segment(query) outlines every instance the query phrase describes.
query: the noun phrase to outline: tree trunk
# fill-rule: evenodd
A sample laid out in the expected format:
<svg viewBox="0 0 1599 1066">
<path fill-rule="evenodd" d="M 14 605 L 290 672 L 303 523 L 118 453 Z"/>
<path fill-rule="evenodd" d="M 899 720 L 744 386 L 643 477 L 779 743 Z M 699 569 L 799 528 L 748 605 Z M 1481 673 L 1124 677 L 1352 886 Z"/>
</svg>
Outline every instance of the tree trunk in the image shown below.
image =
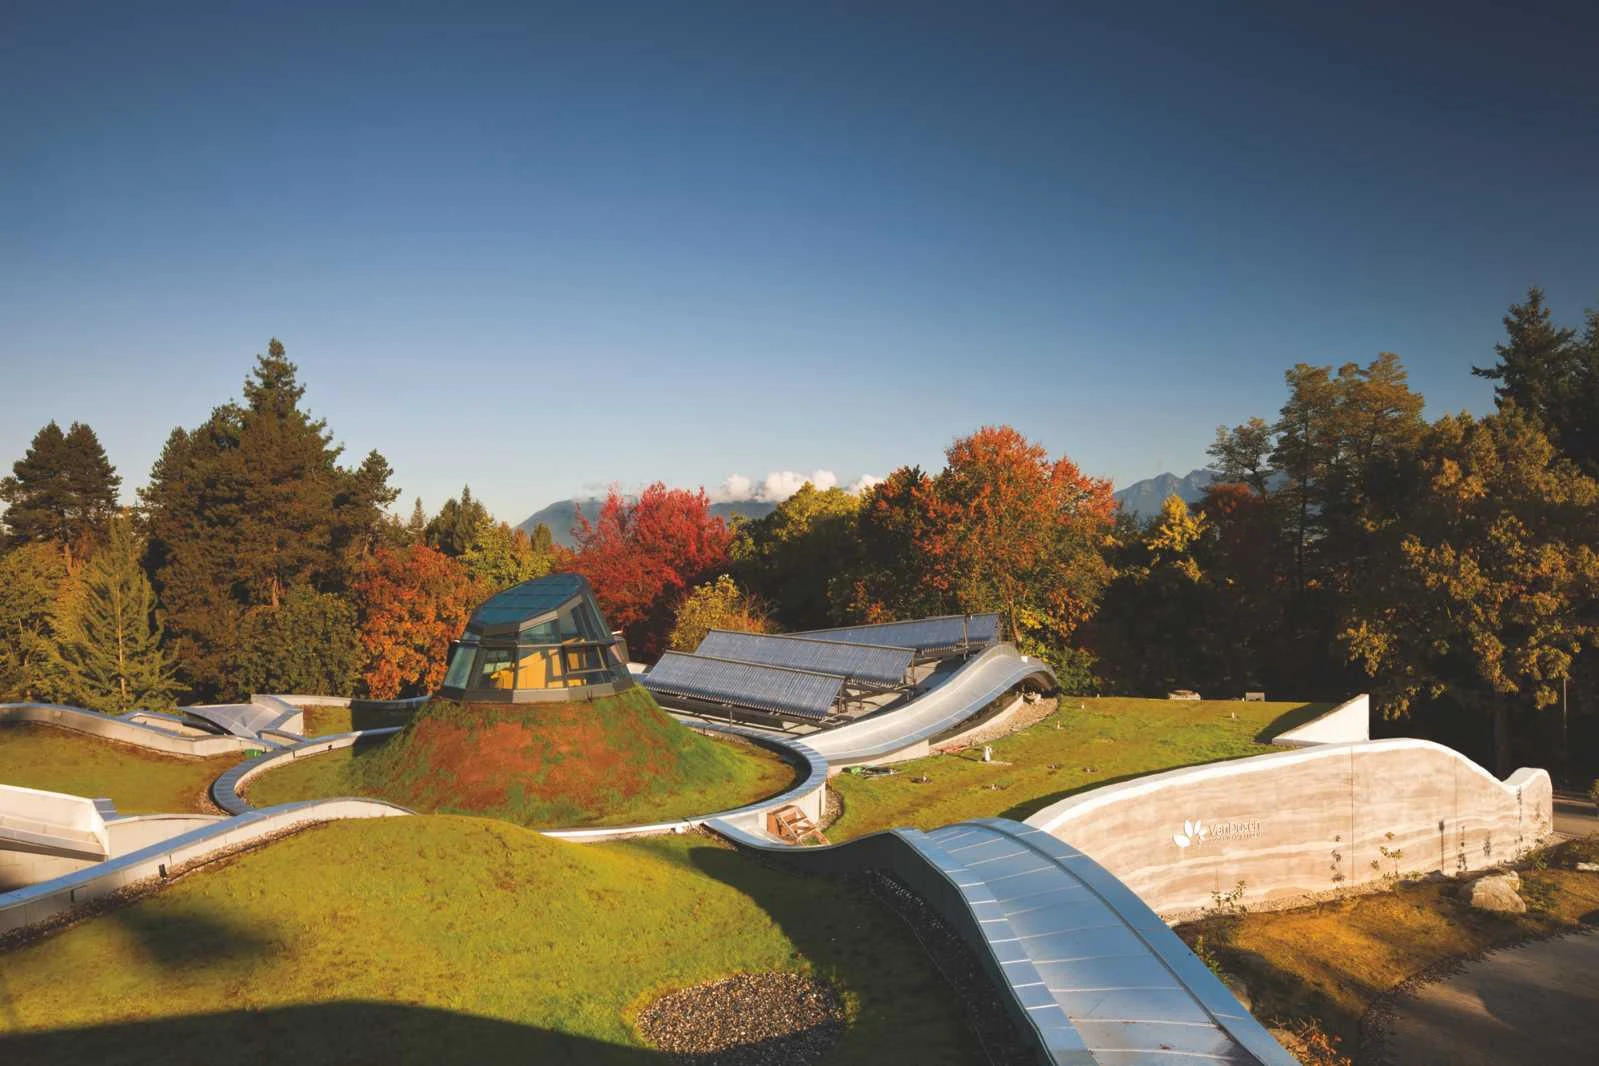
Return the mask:
<svg viewBox="0 0 1599 1066">
<path fill-rule="evenodd" d="M 1511 772 L 1510 728 L 1509 707 L 1501 700 L 1496 702 L 1492 712 L 1495 773 L 1501 780 Z"/>
</svg>

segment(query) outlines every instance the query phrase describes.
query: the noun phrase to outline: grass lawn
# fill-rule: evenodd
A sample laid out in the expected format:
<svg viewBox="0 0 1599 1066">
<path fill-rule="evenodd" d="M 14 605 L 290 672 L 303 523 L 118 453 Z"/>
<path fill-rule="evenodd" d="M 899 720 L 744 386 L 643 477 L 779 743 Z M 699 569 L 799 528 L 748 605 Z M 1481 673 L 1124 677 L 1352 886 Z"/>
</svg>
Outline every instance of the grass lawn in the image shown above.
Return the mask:
<svg viewBox="0 0 1599 1066">
<path fill-rule="evenodd" d="M 1470 955 L 1528 938 L 1599 924 L 1599 875 L 1562 867 L 1599 859 L 1599 841 L 1591 838 L 1550 848 L 1548 869 L 1521 868 L 1522 896 L 1530 908 L 1526 914 L 1500 914 L 1474 909 L 1455 897 L 1456 885 L 1445 881 L 1399 884 L 1395 889 L 1298 910 L 1212 918 L 1179 926 L 1177 933 L 1249 994 L 1254 1014 L 1268 1024 L 1313 1020 L 1341 1041 L 1344 1054 L 1355 1054 L 1361 1018 L 1376 999 L 1424 969 L 1457 956 Z"/>
<path fill-rule="evenodd" d="M 205 794 L 211 781 L 243 756 L 231 755 L 203 759 L 183 758 L 146 751 L 77 732 L 36 724 L 0 724 L 0 783 L 113 800 L 119 813 L 212 812 Z"/>
<path fill-rule="evenodd" d="M 211 1063 L 224 1048 L 229 1062 L 368 1063 L 540 1061 L 662 1063 L 665 1057 L 640 1048 L 630 1020 L 653 995 L 741 971 L 809 972 L 836 983 L 846 1001 L 850 1024 L 830 1063 L 965 1063 L 979 1058 L 955 999 L 904 926 L 850 883 L 782 874 L 698 836 L 626 844 L 570 845 L 489 819 L 430 816 L 337 823 L 309 830 L 185 878 L 144 900 L 7 953 L 0 963 L 0 1062 Z"/>
<path fill-rule="evenodd" d="M 1164 769 L 1262 753 L 1262 742 L 1331 708 L 1329 704 L 1062 697 L 1060 710 L 1024 730 L 991 744 L 994 762 L 983 764 L 979 749 L 896 764 L 900 774 L 866 779 L 843 774 L 831 781 L 843 804 L 842 816 L 827 829 L 830 839 L 846 839 L 879 830 L 900 827 L 931 829 L 968 818 L 1000 816 L 1022 820 L 1053 802 L 1077 792 Z"/>
<path fill-rule="evenodd" d="M 362 709 L 352 712 L 351 708 L 332 705 L 311 705 L 304 708 L 304 735 L 309 738 L 345 733 L 353 731 L 406 725 L 415 715 L 415 710 Z"/>
</svg>

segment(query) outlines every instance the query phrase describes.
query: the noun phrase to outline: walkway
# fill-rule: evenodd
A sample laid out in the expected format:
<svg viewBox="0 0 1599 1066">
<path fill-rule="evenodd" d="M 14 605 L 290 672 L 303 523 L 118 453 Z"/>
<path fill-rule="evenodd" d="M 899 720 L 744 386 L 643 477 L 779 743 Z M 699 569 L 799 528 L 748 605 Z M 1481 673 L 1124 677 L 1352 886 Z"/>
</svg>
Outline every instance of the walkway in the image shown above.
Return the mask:
<svg viewBox="0 0 1599 1066">
<path fill-rule="evenodd" d="M 1417 995 L 1398 1002 L 1384 1049 L 1387 1062 L 1409 1066 L 1502 1066 L 1507 1063 L 1557 1064 L 1593 1061 L 1599 1047 L 1599 932 L 1589 932 L 1501 950 L 1470 964 L 1452 977 L 1424 986 Z"/>
</svg>

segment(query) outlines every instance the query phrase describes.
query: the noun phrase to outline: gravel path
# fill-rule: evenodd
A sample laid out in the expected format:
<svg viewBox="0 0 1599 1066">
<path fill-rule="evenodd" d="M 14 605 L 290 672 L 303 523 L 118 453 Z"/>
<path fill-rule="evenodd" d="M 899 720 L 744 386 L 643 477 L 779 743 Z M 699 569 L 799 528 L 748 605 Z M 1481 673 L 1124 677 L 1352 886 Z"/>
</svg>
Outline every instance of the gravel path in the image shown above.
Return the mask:
<svg viewBox="0 0 1599 1066">
<path fill-rule="evenodd" d="M 787 973 L 744 974 L 667 994 L 643 1009 L 637 1023 L 642 1034 L 652 1045 L 696 1066 L 801 1066 L 817 1061 L 832 1048 L 844 1030 L 844 1009 L 832 987 L 803 975 Z"/>
</svg>

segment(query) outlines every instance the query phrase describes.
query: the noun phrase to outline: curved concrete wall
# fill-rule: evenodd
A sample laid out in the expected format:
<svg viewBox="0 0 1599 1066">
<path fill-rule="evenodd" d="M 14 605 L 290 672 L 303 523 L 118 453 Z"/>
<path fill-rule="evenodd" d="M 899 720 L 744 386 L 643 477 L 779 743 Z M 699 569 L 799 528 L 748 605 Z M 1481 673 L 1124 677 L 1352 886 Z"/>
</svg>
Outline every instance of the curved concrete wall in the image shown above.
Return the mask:
<svg viewBox="0 0 1599 1066">
<path fill-rule="evenodd" d="M 0 722 L 15 722 L 50 725 L 173 755 L 199 757 L 233 754 L 260 747 L 260 743 L 236 736 L 187 736 L 69 706 L 37 703 L 0 704 Z"/>
<path fill-rule="evenodd" d="M 111 894 L 139 881 L 166 876 L 182 866 L 292 828 L 337 819 L 398 816 L 410 814 L 402 808 L 378 801 L 342 799 L 281 805 L 238 817 L 222 819 L 138 850 L 38 884 L 0 894 L 0 935 L 53 918 L 80 904 Z"/>
<path fill-rule="evenodd" d="M 1522 768 L 1503 783 L 1454 750 L 1423 740 L 1401 739 L 1320 746 L 1170 771 L 1100 788 L 1061 801 L 1033 815 L 1027 823 L 1077 847 L 1110 870 L 1156 910 L 1171 917 L 1200 911 L 1244 881 L 1243 903 L 1284 903 L 1347 890 L 1398 875 L 1436 871 L 1452 874 L 1511 861 L 1546 838 L 1552 828 L 1552 788 L 1546 771 Z"/>
<path fill-rule="evenodd" d="M 1345 743 L 1369 740 L 1370 701 L 1368 695 L 1362 694 L 1348 700 L 1329 711 L 1299 726 L 1282 733 L 1272 739 L 1272 744 L 1283 747 L 1296 747 L 1332 743 Z"/>
<path fill-rule="evenodd" d="M 912 758 L 927 754 L 927 742 L 959 725 L 1018 684 L 1031 683 L 1052 688 L 1058 683 L 1052 670 L 1045 662 L 1020 655 L 1011 644 L 994 645 L 961 666 L 949 677 L 905 705 L 868 716 L 856 722 L 808 736 L 806 741 L 838 770 L 854 763 Z"/>
</svg>

